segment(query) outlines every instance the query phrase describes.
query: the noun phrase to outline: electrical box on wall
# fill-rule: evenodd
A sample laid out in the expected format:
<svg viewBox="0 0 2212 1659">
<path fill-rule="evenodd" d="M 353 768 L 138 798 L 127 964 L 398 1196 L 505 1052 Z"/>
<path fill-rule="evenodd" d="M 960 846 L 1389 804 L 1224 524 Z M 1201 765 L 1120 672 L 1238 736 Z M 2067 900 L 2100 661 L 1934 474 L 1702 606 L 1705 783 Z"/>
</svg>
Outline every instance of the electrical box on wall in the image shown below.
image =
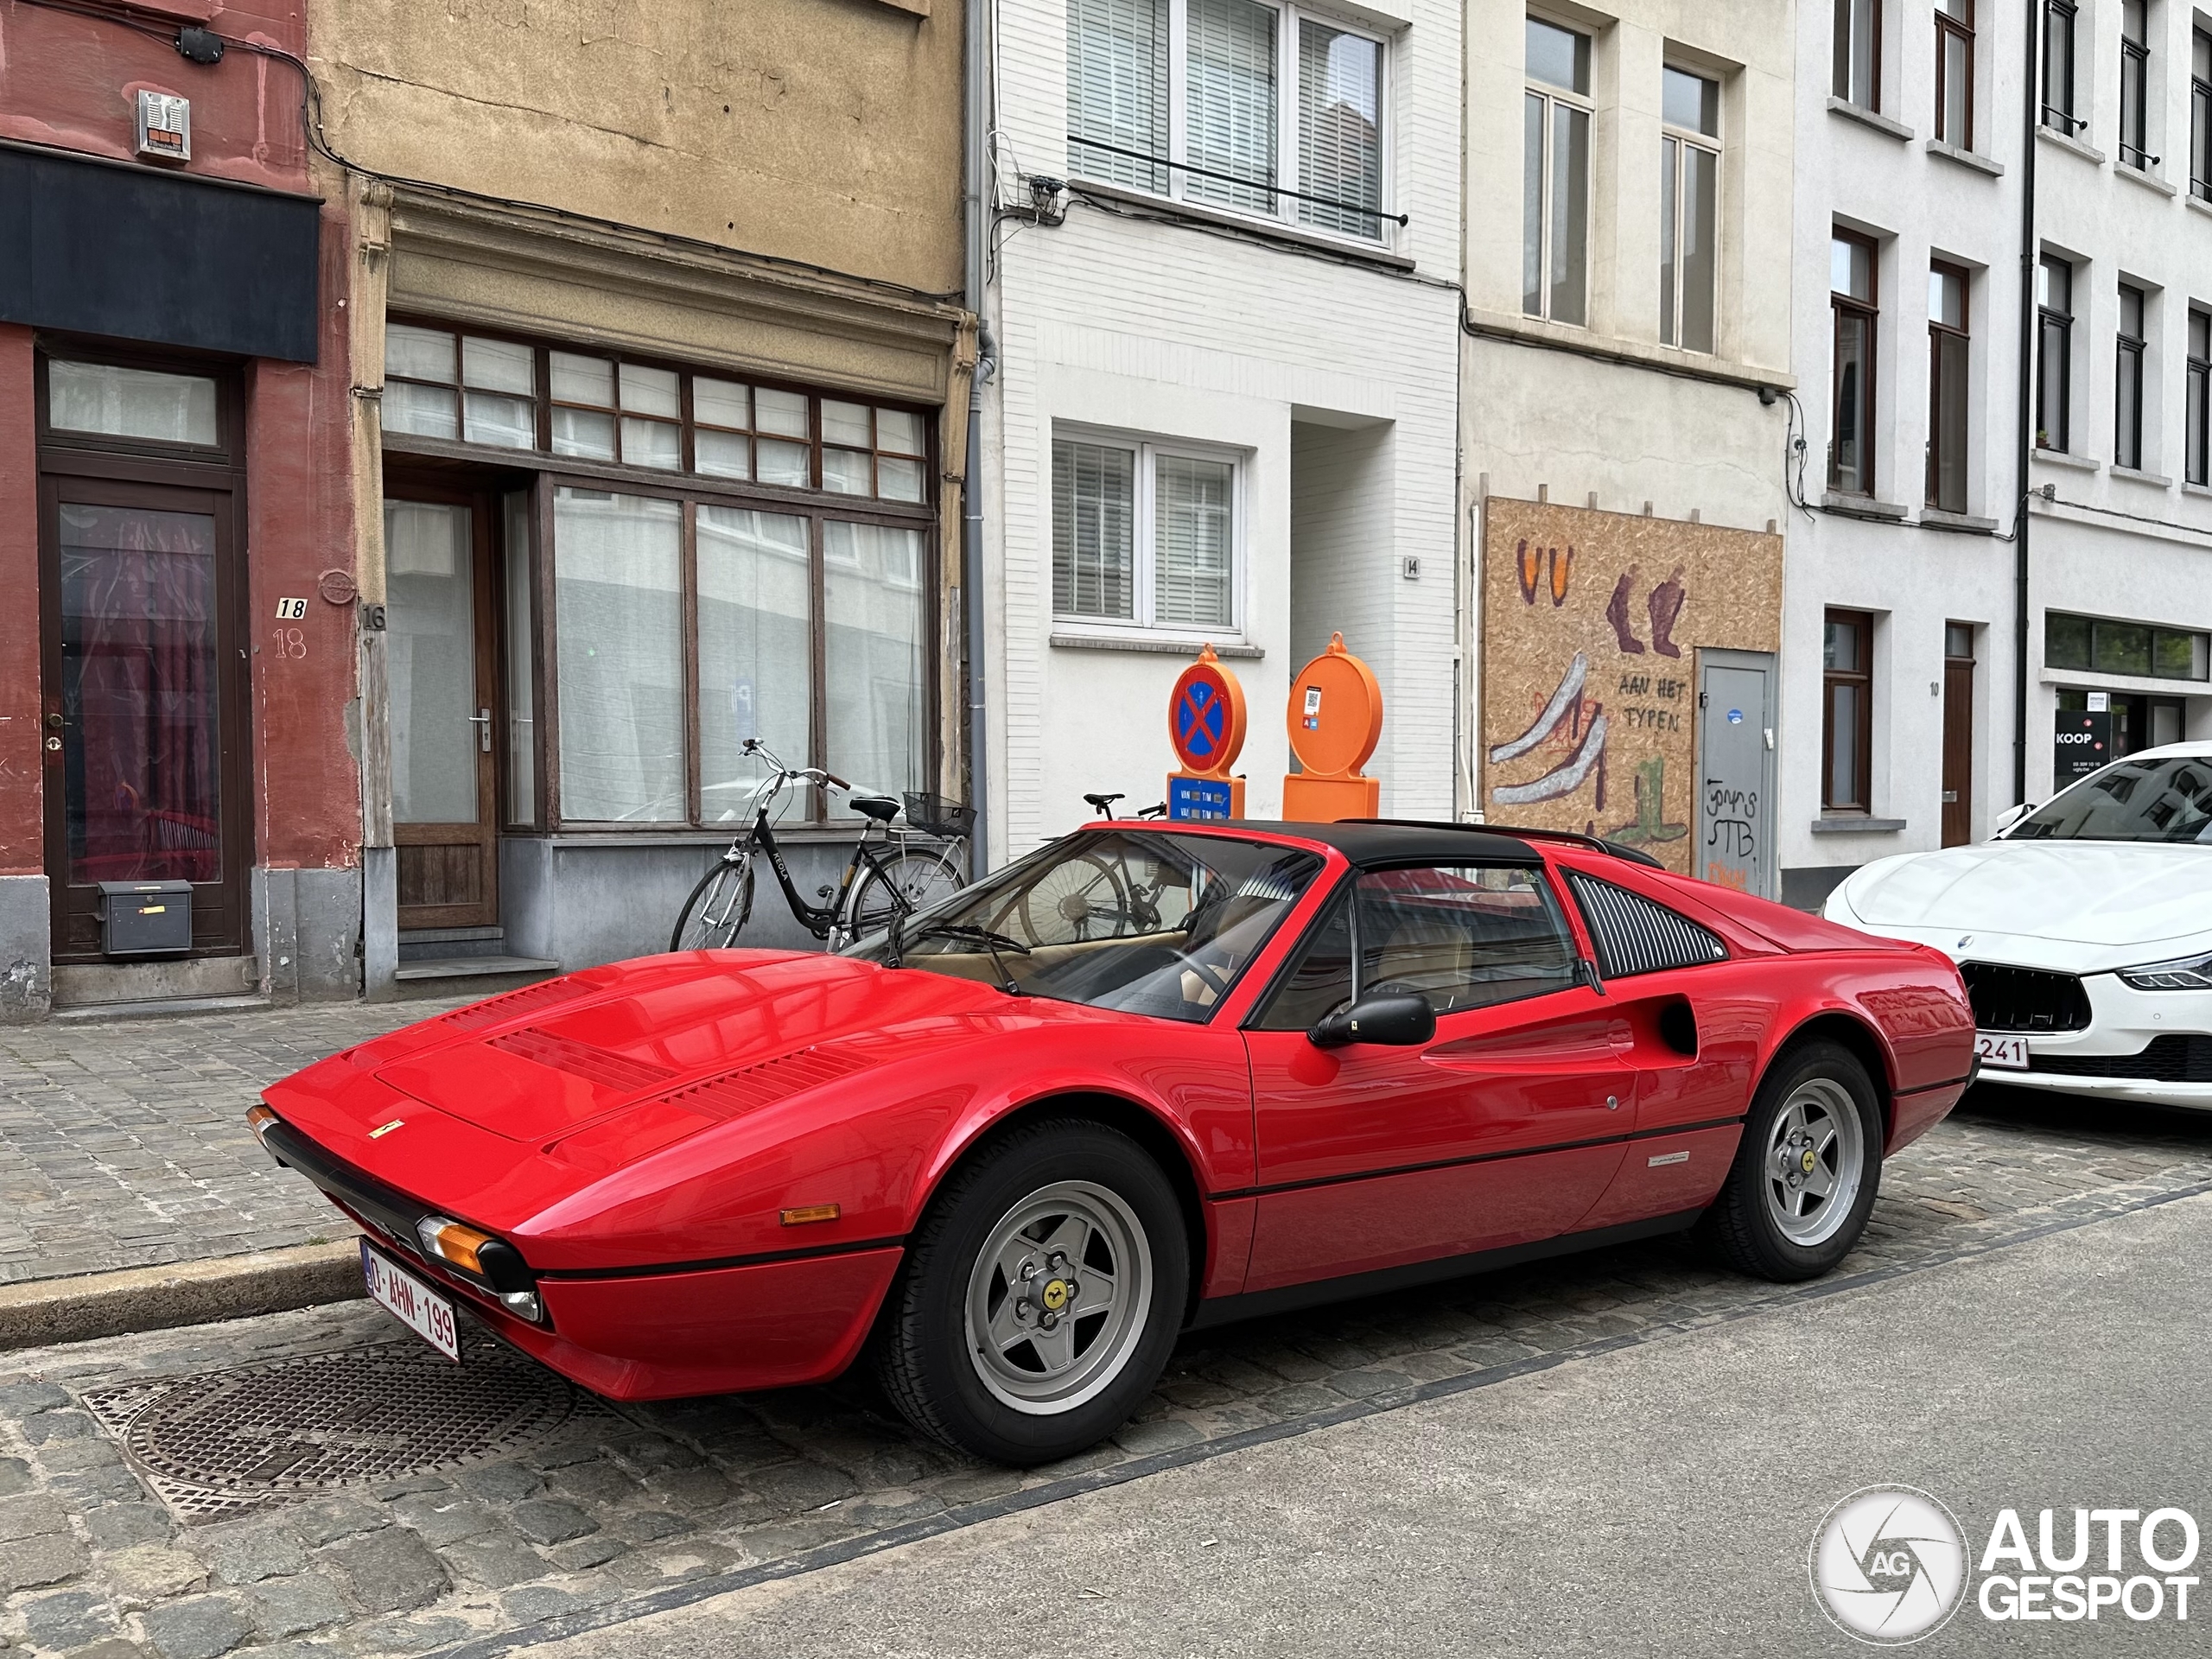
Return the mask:
<svg viewBox="0 0 2212 1659">
<path fill-rule="evenodd" d="M 175 161 L 189 161 L 191 155 L 189 100 L 183 97 L 143 89 L 137 93 L 137 153 L 141 156 Z"/>
</svg>

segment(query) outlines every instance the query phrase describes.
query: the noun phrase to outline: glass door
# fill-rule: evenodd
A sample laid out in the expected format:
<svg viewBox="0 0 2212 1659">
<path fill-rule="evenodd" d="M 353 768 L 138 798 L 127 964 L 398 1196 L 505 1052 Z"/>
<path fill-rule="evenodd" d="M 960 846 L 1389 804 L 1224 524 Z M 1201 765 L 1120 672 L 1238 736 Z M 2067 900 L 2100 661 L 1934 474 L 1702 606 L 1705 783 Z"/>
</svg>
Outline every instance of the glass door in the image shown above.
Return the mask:
<svg viewBox="0 0 2212 1659">
<path fill-rule="evenodd" d="M 245 945 L 245 871 L 248 855 L 242 664 L 234 628 L 238 580 L 229 493 L 79 477 L 48 477 L 41 502 L 47 575 L 41 586 L 47 662 L 41 722 L 54 961 L 69 964 L 101 962 L 100 883 L 184 880 L 193 887 L 193 955 L 238 954 Z"/>
<path fill-rule="evenodd" d="M 496 806 L 488 502 L 457 495 L 440 499 L 389 498 L 385 502 L 391 771 L 399 926 L 402 930 L 486 926 L 497 923 Z"/>
</svg>

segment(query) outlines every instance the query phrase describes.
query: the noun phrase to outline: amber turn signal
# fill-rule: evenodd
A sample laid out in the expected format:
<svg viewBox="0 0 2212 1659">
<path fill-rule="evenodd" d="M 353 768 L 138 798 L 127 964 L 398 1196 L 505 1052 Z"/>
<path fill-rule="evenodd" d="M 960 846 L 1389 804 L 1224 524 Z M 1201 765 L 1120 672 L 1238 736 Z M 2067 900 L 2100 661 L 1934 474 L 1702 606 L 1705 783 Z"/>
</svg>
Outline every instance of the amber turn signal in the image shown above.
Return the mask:
<svg viewBox="0 0 2212 1659">
<path fill-rule="evenodd" d="M 836 1202 L 785 1209 L 780 1211 L 781 1224 L 788 1226 L 836 1220 L 840 1217 L 841 1208 Z"/>
<path fill-rule="evenodd" d="M 265 1104 L 257 1104 L 250 1108 L 246 1115 L 247 1124 L 258 1139 L 264 1136 L 268 1129 L 280 1121 L 277 1114 Z"/>
<path fill-rule="evenodd" d="M 417 1234 L 427 1253 L 471 1273 L 483 1274 L 486 1270 L 479 1255 L 483 1247 L 494 1242 L 493 1236 L 444 1217 L 434 1216 L 425 1217 L 417 1224 Z"/>
</svg>

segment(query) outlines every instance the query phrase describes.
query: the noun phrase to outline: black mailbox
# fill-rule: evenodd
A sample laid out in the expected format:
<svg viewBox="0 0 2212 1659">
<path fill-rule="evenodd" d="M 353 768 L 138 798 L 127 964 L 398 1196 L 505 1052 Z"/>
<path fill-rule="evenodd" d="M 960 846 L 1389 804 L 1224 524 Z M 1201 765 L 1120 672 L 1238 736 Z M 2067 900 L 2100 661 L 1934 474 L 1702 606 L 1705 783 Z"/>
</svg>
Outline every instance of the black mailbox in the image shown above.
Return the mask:
<svg viewBox="0 0 2212 1659">
<path fill-rule="evenodd" d="M 112 956 L 186 954 L 192 948 L 191 885 L 183 880 L 140 882 L 101 882 L 104 953 Z"/>
</svg>

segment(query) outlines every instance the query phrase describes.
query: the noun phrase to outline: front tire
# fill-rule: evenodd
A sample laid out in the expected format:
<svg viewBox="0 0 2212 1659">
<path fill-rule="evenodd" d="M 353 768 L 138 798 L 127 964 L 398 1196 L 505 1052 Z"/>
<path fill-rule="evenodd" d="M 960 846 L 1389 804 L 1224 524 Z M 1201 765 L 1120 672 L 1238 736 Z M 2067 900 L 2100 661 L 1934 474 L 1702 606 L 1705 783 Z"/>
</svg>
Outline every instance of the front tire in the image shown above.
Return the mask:
<svg viewBox="0 0 2212 1659">
<path fill-rule="evenodd" d="M 722 858 L 703 875 L 689 897 L 671 938 L 670 951 L 730 948 L 749 918 L 754 894 L 753 874 L 749 858 L 736 861 Z"/>
<path fill-rule="evenodd" d="M 1160 1167 L 1128 1136 L 1101 1124 L 1059 1120 L 1017 1127 L 950 1178 L 913 1237 L 877 1338 L 876 1368 L 886 1393 L 906 1420 L 931 1437 L 995 1462 L 1023 1466 L 1072 1456 L 1114 1432 L 1149 1394 L 1162 1372 L 1178 1333 L 1189 1287 L 1188 1236 L 1180 1204 Z"/>
<path fill-rule="evenodd" d="M 1819 1277 L 1840 1263 L 1859 1241 L 1879 1189 L 1883 1119 L 1865 1065 L 1850 1051 L 1832 1041 L 1814 1040 L 1787 1050 L 1774 1063 L 1755 1096 L 1732 1168 L 1719 1197 L 1700 1223 L 1700 1232 L 1723 1259 L 1740 1271 L 1782 1283 Z"/>
</svg>

